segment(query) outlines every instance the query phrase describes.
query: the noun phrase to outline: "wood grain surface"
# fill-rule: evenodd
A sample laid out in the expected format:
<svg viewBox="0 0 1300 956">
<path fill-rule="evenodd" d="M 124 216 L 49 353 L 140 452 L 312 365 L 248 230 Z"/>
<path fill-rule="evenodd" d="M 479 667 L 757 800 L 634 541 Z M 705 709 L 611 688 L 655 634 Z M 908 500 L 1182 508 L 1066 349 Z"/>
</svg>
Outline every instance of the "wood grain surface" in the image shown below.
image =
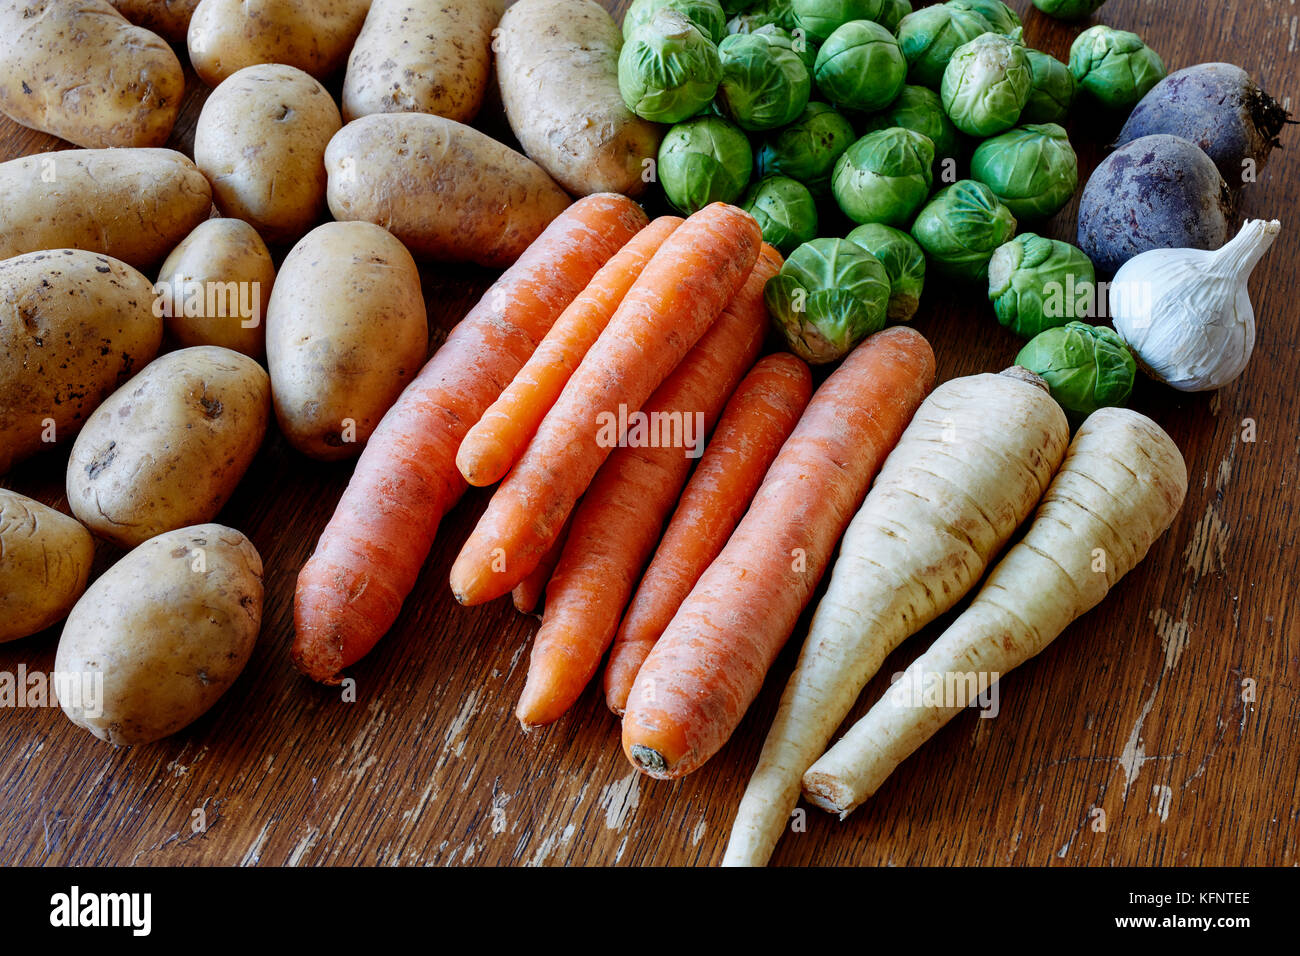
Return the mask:
<svg viewBox="0 0 1300 956">
<path fill-rule="evenodd" d="M 273 433 L 220 520 L 249 534 L 266 562 L 266 602 L 261 637 L 246 671 L 215 708 L 188 729 L 154 746 L 115 750 L 72 725 L 56 707 L 0 710 L 0 864 L 294 865 L 418 864 L 715 865 L 721 858 L 734 812 L 807 625 L 806 615 L 733 740 L 697 774 L 671 785 L 636 774 L 620 752 L 618 727 L 594 686 L 558 725 L 524 736 L 513 717 L 536 624 L 501 601 L 474 610 L 458 607 L 447 586 L 449 565 L 487 501 L 487 492 L 471 492 L 443 524 L 435 550 L 392 632 L 353 672 L 356 702 L 298 676 L 289 661 L 294 580 L 348 480 L 351 464 L 325 465 L 305 459 Z M 1173 528 L 1101 606 L 1070 628 L 1045 653 L 1003 681 L 995 720 L 967 710 L 898 770 L 877 796 L 844 823 L 806 805 L 775 853 L 775 864 L 945 865 L 964 864 L 1294 864 L 1300 803 L 1300 616 L 1297 611 L 1300 322 L 1296 289 L 1300 226 L 1300 128 L 1242 196 L 1242 216 L 1283 219 L 1285 231 L 1251 282 L 1260 340 L 1247 374 L 1217 394 L 1183 395 L 1143 381 L 1131 403 L 1168 429 L 1189 462 L 1190 495 Z M 1289 0 L 1109 0 L 1096 20 L 1140 33 L 1174 69 L 1213 59 L 1241 64 L 1290 108 L 1300 82 L 1299 8 Z M 1009 366 L 1020 344 L 995 321 L 981 288 L 948 288 L 936 280 L 927 291 L 916 325 L 934 344 L 941 379 Z M 422 269 L 435 347 L 494 278 L 459 266 Z M 13 470 L 2 482 L 64 510 L 65 445 Z M 57 629 L 0 647 L 0 672 L 50 671 L 59 634 Z M 1017 0 L 1028 42 L 1063 59 L 1081 26 L 1057 23 Z M 1086 176 L 1100 159 L 1115 128 L 1081 113 L 1071 131 Z M 852 719 L 939 633 L 951 615 L 903 645 L 868 688 Z M 63 146 L 49 137 L 0 120 L 0 160 Z M 190 73 L 190 90 L 172 145 L 191 153 L 194 125 L 207 92 Z M 1074 204 L 1044 231 L 1073 239 Z M 497 106 L 490 103 L 478 125 L 508 138 Z M 121 555 L 100 543 L 97 573 Z"/>
</svg>

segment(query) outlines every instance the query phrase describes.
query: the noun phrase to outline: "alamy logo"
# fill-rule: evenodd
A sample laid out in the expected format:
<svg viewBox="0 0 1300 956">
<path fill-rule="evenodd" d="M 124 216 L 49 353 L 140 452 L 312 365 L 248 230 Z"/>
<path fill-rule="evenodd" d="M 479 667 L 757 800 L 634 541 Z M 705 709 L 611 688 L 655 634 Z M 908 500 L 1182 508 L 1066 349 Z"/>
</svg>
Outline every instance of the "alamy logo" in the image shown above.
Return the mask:
<svg viewBox="0 0 1300 956">
<path fill-rule="evenodd" d="M 629 412 L 625 405 L 620 404 L 618 412 L 604 411 L 597 415 L 597 444 L 603 448 L 625 447 L 634 448 L 683 448 L 688 458 L 698 458 L 703 454 L 705 435 L 705 417 L 703 412 Z"/>
<path fill-rule="evenodd" d="M 82 893 L 75 884 L 68 893 L 56 893 L 51 898 L 50 924 L 54 927 L 66 928 L 87 927 L 126 927 L 132 929 L 134 936 L 148 936 L 151 931 L 151 893 Z"/>
</svg>

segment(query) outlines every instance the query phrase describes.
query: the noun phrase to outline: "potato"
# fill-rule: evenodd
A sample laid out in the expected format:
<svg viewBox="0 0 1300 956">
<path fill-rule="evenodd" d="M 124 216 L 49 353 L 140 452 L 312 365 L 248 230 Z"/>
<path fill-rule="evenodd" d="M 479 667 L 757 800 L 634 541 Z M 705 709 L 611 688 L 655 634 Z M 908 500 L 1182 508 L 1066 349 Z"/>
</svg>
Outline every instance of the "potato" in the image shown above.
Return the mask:
<svg viewBox="0 0 1300 956">
<path fill-rule="evenodd" d="M 656 158 L 665 128 L 637 117 L 625 105 L 618 86 L 618 60 L 623 40 L 621 31 L 604 8 L 593 0 L 522 0 L 509 9 L 501 20 L 496 43 L 498 80 L 506 116 L 525 153 L 574 196 L 613 191 L 636 197 L 645 190 L 644 163 Z"/>
<path fill-rule="evenodd" d="M 75 248 L 108 255 L 141 269 L 155 267 L 180 240 L 212 213 L 212 190 L 206 178 L 186 156 L 171 149 L 132 149 L 60 150 L 16 159 L 0 164 L 0 239 L 0 259 L 48 249 Z"/>
<path fill-rule="evenodd" d="M 108 0 L 128 21 L 158 34 L 172 43 L 185 43 L 190 19 L 199 0 Z"/>
<path fill-rule="evenodd" d="M 270 410 L 270 380 L 264 369 L 252 358 L 215 346 L 197 346 L 161 356 L 105 400 L 88 419 L 73 446 L 68 462 L 66 489 L 71 512 L 95 534 L 127 549 L 161 533 L 212 520 L 226 503 L 256 455 L 265 434 Z"/>
<path fill-rule="evenodd" d="M 349 56 L 342 94 L 342 114 L 347 121 L 375 113 L 400 112 L 429 113 L 468 123 L 478 114 L 491 72 L 492 33 L 504 9 L 504 0 L 482 0 L 472 3 L 419 3 L 408 0 L 375 0 Z"/>
<path fill-rule="evenodd" d="M 321 80 L 343 67 L 370 8 L 370 0 L 258 0 L 201 0 L 191 16 L 187 40 L 190 59 L 201 80 L 214 87 L 245 67 L 269 62 L 294 66 Z"/>
<path fill-rule="evenodd" d="M 104 398 L 156 355 L 162 336 L 162 319 L 154 310 L 153 286 L 145 276 L 116 259 L 80 250 L 63 249 L 29 254 L 0 261 L 0 473 L 51 443 L 70 437 Z"/>
<path fill-rule="evenodd" d="M 185 88 L 182 67 L 173 50 L 157 35 L 131 24 L 106 0 L 0 0 L 0 110 L 17 122 L 85 147 L 157 147 L 166 142 L 176 121 Z"/>
<path fill-rule="evenodd" d="M 320 83 L 296 67 L 274 64 L 246 67 L 222 83 L 206 100 L 197 123 L 194 150 L 196 164 L 212 184 L 215 203 L 223 215 L 246 220 L 270 243 L 291 243 L 301 237 L 323 215 L 327 180 L 323 163 L 324 149 L 343 124 L 334 100 Z"/>
<path fill-rule="evenodd" d="M 0 488 L 0 596 L 0 643 L 19 639 L 41 631 L 65 617 L 85 589 L 93 561 L 94 545 L 89 532 L 77 521 L 39 502 L 10 490 Z"/>
<path fill-rule="evenodd" d="M 570 197 L 535 163 L 477 130 L 448 119 L 424 114 L 375 114 L 349 123 L 332 139 L 325 153 L 329 207 L 336 220 L 373 222 L 387 228 L 418 257 L 451 262 L 469 261 L 496 268 L 508 267 L 570 203 Z"/>
<path fill-rule="evenodd" d="M 326 461 L 356 456 L 392 403 L 424 364 L 428 346 L 427 320 L 418 271 L 408 251 L 387 231 L 370 223 L 334 223 L 323 224 L 301 240 L 284 260 L 268 307 L 266 341 L 275 412 L 281 429 L 289 443 L 307 455 Z"/>
<path fill-rule="evenodd" d="M 164 298 L 163 315 L 166 328 L 182 346 L 217 345 L 259 359 L 265 352 L 264 318 L 276 272 L 271 254 L 254 228 L 243 220 L 222 218 L 204 221 L 174 249 L 163 264 L 158 280 Z"/>
<path fill-rule="evenodd" d="M 116 746 L 150 743 L 181 730 L 206 712 L 235 681 L 250 657 L 260 629 L 263 601 L 263 564 L 253 544 L 241 532 L 216 524 L 204 524 L 158 535 L 127 554 L 89 587 L 65 622 L 55 659 L 55 672 L 77 680 L 86 691 L 72 701 L 60 695 L 62 709 L 72 722 Z"/>
</svg>

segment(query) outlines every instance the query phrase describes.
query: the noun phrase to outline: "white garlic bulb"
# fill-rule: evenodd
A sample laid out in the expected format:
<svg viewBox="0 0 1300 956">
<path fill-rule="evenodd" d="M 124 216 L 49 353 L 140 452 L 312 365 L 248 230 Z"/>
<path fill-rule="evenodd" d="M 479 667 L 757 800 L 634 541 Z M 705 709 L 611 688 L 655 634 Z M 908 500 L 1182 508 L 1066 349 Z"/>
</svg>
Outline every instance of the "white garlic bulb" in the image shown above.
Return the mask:
<svg viewBox="0 0 1300 956">
<path fill-rule="evenodd" d="M 1181 391 L 1217 390 L 1237 378 L 1247 366 L 1255 344 L 1255 318 L 1247 287 L 1251 272 L 1282 228 L 1279 221 L 1248 220 L 1235 238 L 1218 250 L 1162 249 L 1146 251 L 1123 264 L 1109 288 L 1110 315 L 1114 326 L 1152 376 Z"/>
</svg>

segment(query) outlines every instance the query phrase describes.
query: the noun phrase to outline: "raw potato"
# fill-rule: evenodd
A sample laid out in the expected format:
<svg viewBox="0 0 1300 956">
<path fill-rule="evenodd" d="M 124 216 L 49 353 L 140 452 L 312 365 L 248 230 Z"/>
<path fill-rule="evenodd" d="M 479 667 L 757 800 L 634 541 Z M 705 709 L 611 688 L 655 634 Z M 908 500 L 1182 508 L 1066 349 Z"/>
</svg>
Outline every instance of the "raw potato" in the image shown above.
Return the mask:
<svg viewBox="0 0 1300 956">
<path fill-rule="evenodd" d="M 198 0 L 110 0 L 113 6 L 129 21 L 156 33 L 172 43 L 181 43 L 185 42 L 191 16 L 198 4 Z"/>
<path fill-rule="evenodd" d="M 0 235 L 0 259 L 48 249 L 77 248 L 112 256 L 140 269 L 153 267 L 212 211 L 212 190 L 207 180 L 186 155 L 170 149 L 129 149 L 61 150 L 24 157 L 0 164 Z"/>
<path fill-rule="evenodd" d="M 60 694 L 61 707 L 72 722 L 116 746 L 147 744 L 179 731 L 205 713 L 233 683 L 248 662 L 260 629 L 263 602 L 262 561 L 253 544 L 237 530 L 215 524 L 205 524 L 159 535 L 130 552 L 91 585 L 69 615 L 55 657 L 55 671 L 72 679 L 83 691 L 78 700 Z"/>
<path fill-rule="evenodd" d="M 307 455 L 326 461 L 357 456 L 379 421 L 426 360 L 428 341 L 427 319 L 418 270 L 409 252 L 388 231 L 368 223 L 327 223 L 310 232 L 283 261 L 267 314 L 267 353 L 277 420 L 289 443 Z"/>
<path fill-rule="evenodd" d="M 196 127 L 194 151 L 197 166 L 212 183 L 215 203 L 223 215 L 249 221 L 268 243 L 292 243 L 302 236 L 322 215 L 325 203 L 326 175 L 322 159 L 327 145 L 343 123 L 331 96 L 319 82 L 295 67 L 278 64 L 262 64 L 243 69 L 222 83 L 205 102 Z"/>
<path fill-rule="evenodd" d="M 163 264 L 158 281 L 165 288 L 163 314 L 167 330 L 183 346 L 216 345 L 259 359 L 265 354 L 264 319 L 276 274 L 270 252 L 254 228 L 242 219 L 218 219 L 204 221 L 174 249 Z"/>
<path fill-rule="evenodd" d="M 103 399 L 156 355 L 162 336 L 162 320 L 154 310 L 153 286 L 145 276 L 118 260 L 85 251 L 64 249 L 26 254 L 0 262 L 0 475 L 17 462 L 73 434 Z"/>
<path fill-rule="evenodd" d="M 570 203 L 570 197 L 535 163 L 477 130 L 449 119 L 423 114 L 377 114 L 349 123 L 332 139 L 325 153 L 329 209 L 337 221 L 368 221 L 388 228 L 416 257 L 449 262 L 468 261 L 495 268 L 507 268 Z"/>
<path fill-rule="evenodd" d="M 215 346 L 201 346 L 173 352 L 156 360 L 104 401 L 88 420 L 72 448 L 67 471 L 67 496 L 72 513 L 95 534 L 127 549 L 162 533 L 212 520 L 226 503 L 254 458 L 265 434 L 270 410 L 270 380 L 264 369 L 252 358 Z"/>
<path fill-rule="evenodd" d="M 370 8 L 370 0 L 201 0 L 191 15 L 187 41 L 190 60 L 202 81 L 213 88 L 241 69 L 257 64 L 278 63 L 294 66 L 321 80 L 343 67 Z"/>
<path fill-rule="evenodd" d="M 168 139 L 176 120 L 184 90 L 183 68 L 172 49 L 158 35 L 131 24 L 106 0 L 0 0 L 0 110 L 17 122 L 86 147 L 159 147 Z"/>
<path fill-rule="evenodd" d="M 618 86 L 618 60 L 623 41 L 622 33 L 607 11 L 593 0 L 521 0 L 502 17 L 496 45 L 498 81 L 507 118 L 524 151 L 573 195 L 617 191 L 634 197 L 645 191 L 644 161 L 656 158 L 665 128 L 635 116 L 625 105 Z"/>
<path fill-rule="evenodd" d="M 375 0 L 350 55 L 342 92 L 342 114 L 347 121 L 375 113 L 400 112 L 429 113 L 468 123 L 478 114 L 490 76 L 492 34 L 504 8 L 504 0 L 473 0 L 455 3 L 412 2 L 408 0 Z"/>
<path fill-rule="evenodd" d="M 41 631 L 65 617 L 85 589 L 94 556 L 93 539 L 83 526 L 73 519 L 28 497 L 6 489 L 0 489 L 0 600 L 0 643 L 19 639 Z"/>
</svg>

